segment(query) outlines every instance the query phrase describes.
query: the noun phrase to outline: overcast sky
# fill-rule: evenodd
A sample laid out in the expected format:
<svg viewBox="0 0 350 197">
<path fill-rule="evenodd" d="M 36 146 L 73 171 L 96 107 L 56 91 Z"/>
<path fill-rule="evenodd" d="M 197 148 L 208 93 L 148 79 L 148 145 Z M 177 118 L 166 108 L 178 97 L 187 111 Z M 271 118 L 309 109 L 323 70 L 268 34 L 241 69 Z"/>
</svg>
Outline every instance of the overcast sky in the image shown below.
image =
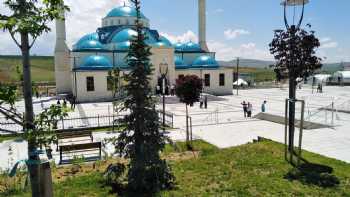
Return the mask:
<svg viewBox="0 0 350 197">
<path fill-rule="evenodd" d="M 209 48 L 213 51 L 217 52 L 217 59 L 224 60 L 230 60 L 236 57 L 271 60 L 272 58 L 268 50 L 268 45 L 273 36 L 273 30 L 283 28 L 283 9 L 279 4 L 281 0 L 207 0 L 207 36 Z M 306 6 L 305 20 L 304 24 L 311 23 L 322 45 L 318 51 L 319 56 L 325 58 L 327 62 L 350 61 L 350 38 L 349 34 L 350 26 L 350 0 L 336 0 L 334 5 L 332 0 L 310 0 L 311 3 Z M 142 11 L 150 20 L 151 28 L 157 30 L 174 42 L 179 41 L 197 41 L 198 18 L 197 15 L 197 0 L 142 0 Z M 76 42 L 79 38 L 88 33 L 95 32 L 101 23 L 101 19 L 113 8 L 124 3 L 124 0 L 66 0 L 66 4 L 70 6 L 71 10 L 67 15 L 67 39 L 69 46 Z M 39 38 L 32 51 L 32 54 L 43 55 L 53 55 L 55 39 L 55 28 L 52 22 L 52 32 L 44 35 Z M 19 49 L 17 49 L 7 32 L 0 31 L 0 55 L 19 54 Z M 0 13 L 7 13 L 7 10 L 3 4 L 4 0 L 0 0 Z"/>
</svg>

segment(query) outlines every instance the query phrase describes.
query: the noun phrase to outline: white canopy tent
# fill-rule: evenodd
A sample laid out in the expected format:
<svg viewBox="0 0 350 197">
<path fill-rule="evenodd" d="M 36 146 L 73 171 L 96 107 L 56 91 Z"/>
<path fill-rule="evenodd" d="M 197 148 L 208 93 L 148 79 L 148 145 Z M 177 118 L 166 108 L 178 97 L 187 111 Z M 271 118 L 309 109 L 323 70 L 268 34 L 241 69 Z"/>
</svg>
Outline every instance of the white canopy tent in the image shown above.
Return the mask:
<svg viewBox="0 0 350 197">
<path fill-rule="evenodd" d="M 245 86 L 248 86 L 248 83 L 242 79 L 240 78 L 232 84 L 235 86 L 243 86 L 241 85 Z"/>
<path fill-rule="evenodd" d="M 339 71 L 335 73 L 334 73 L 333 77 L 335 81 L 338 81 L 339 78 L 341 80 L 341 82 L 346 83 L 350 83 L 350 71 Z"/>
</svg>

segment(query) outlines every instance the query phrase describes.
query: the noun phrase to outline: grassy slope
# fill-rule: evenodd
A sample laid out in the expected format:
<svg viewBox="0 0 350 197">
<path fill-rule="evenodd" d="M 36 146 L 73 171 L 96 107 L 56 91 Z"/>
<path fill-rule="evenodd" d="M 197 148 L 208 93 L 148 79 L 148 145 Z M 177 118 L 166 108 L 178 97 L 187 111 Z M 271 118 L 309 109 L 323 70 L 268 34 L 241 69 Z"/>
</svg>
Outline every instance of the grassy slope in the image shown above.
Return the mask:
<svg viewBox="0 0 350 197">
<path fill-rule="evenodd" d="M 38 57 L 31 57 L 32 73 L 33 82 L 34 81 L 41 81 L 50 82 L 54 81 L 54 62 L 53 57 L 47 56 L 49 57 L 36 56 Z M 21 60 L 19 56 L 0 56 L 0 80 L 3 81 L 10 82 L 17 81 L 18 79 L 18 75 L 16 71 L 16 67 L 19 66 L 21 69 Z"/>
<path fill-rule="evenodd" d="M 283 178 L 291 168 L 283 159 L 283 145 L 269 141 L 253 144 L 249 144 L 232 148 L 220 150 L 206 143 L 200 141 L 195 143 L 195 147 L 201 150 L 200 156 L 195 158 L 174 160 L 170 161 L 177 180 L 177 188 L 171 191 L 164 191 L 161 196 L 235 196 L 342 196 L 350 196 L 350 165 L 343 162 L 328 158 L 308 152 L 304 152 L 305 158 L 311 162 L 327 165 L 333 167 L 335 175 L 340 179 L 341 183 L 337 188 L 322 188 L 317 186 L 304 184 L 298 181 L 290 181 Z M 102 176 L 97 172 L 88 175 L 67 180 L 55 185 L 55 196 L 65 196 L 69 197 L 82 196 L 111 196 L 108 192 L 110 188 L 101 186 Z M 165 151 L 165 156 L 175 151 L 173 148 L 167 147 Z M 177 151 L 181 151 L 185 148 L 181 143 Z M 29 196 L 29 193 L 17 196 Z"/>
<path fill-rule="evenodd" d="M 54 82 L 54 62 L 53 57 L 44 57 L 39 56 L 35 57 L 32 57 L 32 73 L 33 81 L 43 81 Z M 3 81 L 10 82 L 17 81 L 18 77 L 16 70 L 16 66 L 21 66 L 21 60 L 19 56 L 0 56 L 0 80 Z M 269 69 L 257 68 L 240 68 L 240 72 L 245 73 L 251 73 L 254 77 L 256 82 L 265 81 L 271 81 L 275 79 L 275 75 L 273 71 Z"/>
</svg>

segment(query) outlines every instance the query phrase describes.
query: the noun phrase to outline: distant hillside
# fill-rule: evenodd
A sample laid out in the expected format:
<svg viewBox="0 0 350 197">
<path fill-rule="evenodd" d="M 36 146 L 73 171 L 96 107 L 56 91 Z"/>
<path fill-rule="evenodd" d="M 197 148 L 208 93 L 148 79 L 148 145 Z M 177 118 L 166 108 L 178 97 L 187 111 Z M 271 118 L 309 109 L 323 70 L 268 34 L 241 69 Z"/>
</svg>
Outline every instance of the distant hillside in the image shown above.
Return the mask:
<svg viewBox="0 0 350 197">
<path fill-rule="evenodd" d="M 253 68 L 269 68 L 269 66 L 275 64 L 275 62 L 273 61 L 256 60 L 252 59 L 240 59 L 240 67 Z M 342 63 L 328 63 L 324 64 L 321 70 L 321 72 L 329 73 L 333 73 L 340 70 L 343 70 L 345 65 L 350 65 L 350 62 L 346 62 Z M 221 66 L 230 67 L 234 67 L 237 65 L 237 61 L 235 60 L 231 60 L 233 61 L 219 61 L 219 63 Z"/>
<path fill-rule="evenodd" d="M 33 56 L 31 57 L 32 79 L 34 81 L 38 81 L 53 82 L 54 80 L 54 61 L 52 56 Z M 18 81 L 17 66 L 21 69 L 22 65 L 21 58 L 21 56 L 1 56 L 0 54 L 0 81 L 9 82 L 11 82 Z"/>
<path fill-rule="evenodd" d="M 275 63 L 274 61 L 254 60 L 256 59 L 240 59 L 239 65 L 241 66 L 239 67 L 256 68 L 268 68 L 270 64 L 271 65 Z M 221 66 L 225 66 L 230 67 L 238 65 L 236 60 L 231 60 L 233 61 L 219 61 L 219 63 Z"/>
</svg>

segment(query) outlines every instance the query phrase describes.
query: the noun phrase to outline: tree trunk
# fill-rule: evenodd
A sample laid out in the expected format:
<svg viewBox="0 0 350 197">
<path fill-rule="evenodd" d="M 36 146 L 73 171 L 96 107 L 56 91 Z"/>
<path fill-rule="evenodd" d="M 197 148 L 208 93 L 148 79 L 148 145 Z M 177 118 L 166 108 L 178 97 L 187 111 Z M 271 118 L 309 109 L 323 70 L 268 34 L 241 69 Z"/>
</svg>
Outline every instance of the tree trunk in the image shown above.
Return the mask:
<svg viewBox="0 0 350 197">
<path fill-rule="evenodd" d="M 189 141 L 189 129 L 188 114 L 188 106 L 186 103 L 186 142 L 188 145 Z"/>
<path fill-rule="evenodd" d="M 33 124 L 34 120 L 33 104 L 32 99 L 32 87 L 31 74 L 30 65 L 29 42 L 29 38 L 28 33 L 23 33 L 22 31 L 21 36 L 21 49 L 22 55 L 23 77 L 23 94 L 25 106 L 24 129 L 25 133 L 26 131 L 35 129 Z M 33 197 L 40 197 L 40 181 L 39 177 L 40 173 L 40 168 L 38 163 L 39 159 L 37 155 L 33 154 L 36 149 L 36 144 L 32 140 L 28 140 L 28 157 L 29 161 L 28 169 L 30 178 L 32 194 Z"/>
<path fill-rule="evenodd" d="M 291 154 L 294 154 L 294 142 L 295 124 L 295 104 L 294 100 L 296 99 L 296 87 L 295 82 L 296 84 L 294 77 L 290 77 L 289 80 L 289 98 L 291 102 L 289 102 L 289 143 L 288 148 Z"/>
</svg>

